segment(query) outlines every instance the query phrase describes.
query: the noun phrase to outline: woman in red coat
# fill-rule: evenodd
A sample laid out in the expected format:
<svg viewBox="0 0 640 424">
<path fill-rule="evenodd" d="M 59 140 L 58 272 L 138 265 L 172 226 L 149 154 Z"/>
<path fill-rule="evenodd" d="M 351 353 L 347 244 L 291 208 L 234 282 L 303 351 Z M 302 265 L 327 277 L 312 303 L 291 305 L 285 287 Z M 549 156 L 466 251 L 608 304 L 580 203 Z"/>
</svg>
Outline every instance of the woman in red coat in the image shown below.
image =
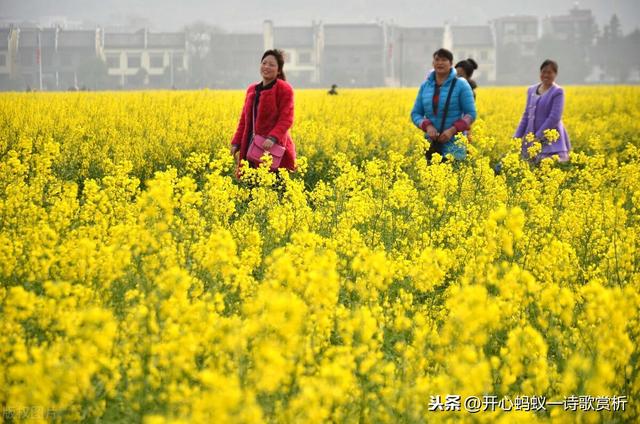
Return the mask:
<svg viewBox="0 0 640 424">
<path fill-rule="evenodd" d="M 268 50 L 263 54 L 260 69 L 262 82 L 251 84 L 247 90 L 240 120 L 231 144 L 231 153 L 239 163 L 247 158 L 247 152 L 253 137 L 253 130 L 257 134 L 267 138 L 263 146 L 267 151 L 276 143 L 281 145 L 286 149 L 279 167 L 294 170 L 296 158 L 295 146 L 289 132 L 293 122 L 294 110 L 293 89 L 287 82 L 283 71 L 284 61 L 283 53 L 279 50 Z M 250 162 L 254 168 L 259 164 Z M 255 126 L 253 121 L 255 115 Z"/>
</svg>

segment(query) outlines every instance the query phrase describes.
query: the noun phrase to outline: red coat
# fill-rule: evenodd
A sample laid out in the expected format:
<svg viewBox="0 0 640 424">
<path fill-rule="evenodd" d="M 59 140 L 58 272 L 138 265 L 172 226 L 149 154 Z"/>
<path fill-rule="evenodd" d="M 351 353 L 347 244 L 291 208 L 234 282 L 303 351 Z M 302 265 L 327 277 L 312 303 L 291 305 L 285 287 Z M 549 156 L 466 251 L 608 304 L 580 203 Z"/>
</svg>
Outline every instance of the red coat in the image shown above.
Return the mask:
<svg viewBox="0 0 640 424">
<path fill-rule="evenodd" d="M 294 111 L 293 88 L 285 81 L 277 78 L 276 84 L 270 89 L 261 92 L 256 116 L 255 133 L 265 137 L 274 136 L 278 143 L 284 146 L 286 150 L 279 167 L 294 170 L 296 158 L 295 146 L 289 132 L 293 123 Z M 248 147 L 248 136 L 253 124 L 252 112 L 255 95 L 255 89 L 258 83 L 254 83 L 249 86 L 246 93 L 244 104 L 236 132 L 231 143 L 240 146 L 240 159 L 246 159 Z"/>
</svg>

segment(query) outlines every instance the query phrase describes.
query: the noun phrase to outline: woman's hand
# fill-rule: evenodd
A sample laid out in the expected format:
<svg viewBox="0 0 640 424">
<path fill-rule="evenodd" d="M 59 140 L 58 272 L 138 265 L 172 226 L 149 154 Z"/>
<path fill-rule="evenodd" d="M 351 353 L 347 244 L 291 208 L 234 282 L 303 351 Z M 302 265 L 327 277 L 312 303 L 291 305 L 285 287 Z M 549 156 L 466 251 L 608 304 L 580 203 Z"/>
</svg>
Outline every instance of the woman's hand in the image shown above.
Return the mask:
<svg viewBox="0 0 640 424">
<path fill-rule="evenodd" d="M 264 141 L 263 146 L 264 150 L 270 150 L 270 148 L 274 145 L 274 141 L 271 139 L 268 138 Z"/>
<path fill-rule="evenodd" d="M 452 127 L 444 131 L 439 135 L 438 140 L 441 143 L 445 143 L 451 139 L 457 132 L 456 127 Z"/>
<path fill-rule="evenodd" d="M 269 136 L 265 141 L 263 144 L 263 148 L 268 151 L 277 141 L 277 139 L 273 136 Z"/>
<path fill-rule="evenodd" d="M 236 163 L 237 164 L 239 164 L 240 160 L 240 146 L 238 145 L 232 145 L 230 149 L 230 152 Z"/>
<path fill-rule="evenodd" d="M 429 125 L 427 128 L 426 132 L 429 138 L 429 139 L 434 141 L 437 140 L 438 136 L 438 133 L 436 129 L 433 125 Z"/>
</svg>

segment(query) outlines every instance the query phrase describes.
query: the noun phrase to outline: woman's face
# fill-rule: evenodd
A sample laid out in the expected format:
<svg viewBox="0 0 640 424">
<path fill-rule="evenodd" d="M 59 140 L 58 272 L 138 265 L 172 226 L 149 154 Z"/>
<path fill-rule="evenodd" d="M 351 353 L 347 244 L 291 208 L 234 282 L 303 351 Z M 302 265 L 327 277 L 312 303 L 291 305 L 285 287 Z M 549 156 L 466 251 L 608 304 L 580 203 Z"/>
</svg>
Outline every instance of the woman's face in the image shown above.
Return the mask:
<svg viewBox="0 0 640 424">
<path fill-rule="evenodd" d="M 270 81 L 276 79 L 278 75 L 278 64 L 276 59 L 273 55 L 268 55 L 262 60 L 260 68 L 261 75 L 265 80 Z"/>
<path fill-rule="evenodd" d="M 462 77 L 466 79 L 467 77 L 467 76 L 463 68 L 462 67 L 459 67 L 455 68 L 457 75 L 457 76 Z"/>
<path fill-rule="evenodd" d="M 437 74 L 444 74 L 450 72 L 450 70 L 452 66 L 452 62 L 448 60 L 448 59 L 444 57 L 437 56 L 433 58 L 433 66 Z"/>
<path fill-rule="evenodd" d="M 540 72 L 540 79 L 543 84 L 548 86 L 553 84 L 557 75 L 555 71 L 553 70 L 551 65 L 546 65 Z"/>
</svg>

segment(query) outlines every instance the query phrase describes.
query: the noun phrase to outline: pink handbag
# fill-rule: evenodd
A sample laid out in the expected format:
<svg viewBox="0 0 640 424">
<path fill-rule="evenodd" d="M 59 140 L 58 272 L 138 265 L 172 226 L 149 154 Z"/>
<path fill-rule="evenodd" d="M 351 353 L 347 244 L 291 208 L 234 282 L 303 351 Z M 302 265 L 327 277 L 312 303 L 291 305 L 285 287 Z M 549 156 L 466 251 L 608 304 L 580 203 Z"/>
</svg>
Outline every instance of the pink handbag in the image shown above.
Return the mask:
<svg viewBox="0 0 640 424">
<path fill-rule="evenodd" d="M 253 127 L 253 135 L 247 154 L 247 159 L 252 162 L 258 164 L 262 162 L 261 158 L 265 154 L 265 150 L 263 146 L 267 138 L 256 134 L 255 129 L 255 125 L 256 117 L 254 112 L 252 125 Z M 273 171 L 277 170 L 281 162 L 283 156 L 286 149 L 282 146 L 274 142 L 273 146 L 268 151 L 271 155 L 273 159 L 270 169 Z"/>
<path fill-rule="evenodd" d="M 257 163 L 261 163 L 261 159 L 265 152 L 266 151 L 271 154 L 272 158 L 273 158 L 270 170 L 274 171 L 278 169 L 286 150 L 285 147 L 275 142 L 272 147 L 267 151 L 263 146 L 267 138 L 256 134 L 254 134 L 252 142 L 247 152 L 247 159 L 252 162 Z"/>
</svg>

